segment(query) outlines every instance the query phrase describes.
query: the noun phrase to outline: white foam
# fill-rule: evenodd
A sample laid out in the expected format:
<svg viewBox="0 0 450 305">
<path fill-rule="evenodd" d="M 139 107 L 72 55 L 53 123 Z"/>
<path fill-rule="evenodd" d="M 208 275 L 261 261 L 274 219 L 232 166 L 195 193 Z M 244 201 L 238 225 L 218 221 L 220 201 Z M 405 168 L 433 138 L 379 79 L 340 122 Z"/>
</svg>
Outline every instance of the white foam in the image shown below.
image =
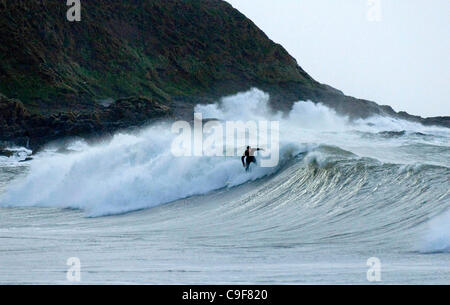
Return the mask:
<svg viewBox="0 0 450 305">
<path fill-rule="evenodd" d="M 121 213 L 154 206 L 196 194 L 201 194 L 225 187 L 229 187 L 270 174 L 277 169 L 271 168 L 256 168 L 250 173 L 244 172 L 239 158 L 203 157 L 173 157 L 170 151 L 170 144 L 174 136 L 170 131 L 170 127 L 164 124 L 151 127 L 135 135 L 118 134 L 108 144 L 89 147 L 80 152 L 68 154 L 42 153 L 31 165 L 30 173 L 26 179 L 11 186 L 0 202 L 2 206 L 45 206 L 79 208 L 85 210 L 89 216 L 96 216 Z"/>
<path fill-rule="evenodd" d="M 91 146 L 83 142 L 73 143 L 69 148 L 76 151 L 66 155 L 52 151 L 41 153 L 32 161 L 29 176 L 10 186 L 7 191 L 0 199 L 0 206 L 44 206 L 77 208 L 85 210 L 88 216 L 96 216 L 121 213 L 151 207 L 197 194 L 202 194 L 225 187 L 231 187 L 272 174 L 280 168 L 281 164 L 273 168 L 256 167 L 250 174 L 244 171 L 239 157 L 174 157 L 170 150 L 175 135 L 171 133 L 171 126 L 168 122 L 146 128 L 135 134 L 116 134 L 110 142 Z M 322 105 L 309 102 L 297 102 L 287 117 L 283 118 L 281 113 L 271 111 L 268 105 L 269 95 L 259 90 L 253 89 L 247 92 L 224 98 L 220 102 L 210 105 L 198 105 L 194 111 L 202 113 L 204 118 L 215 118 L 223 120 L 278 120 L 280 124 L 280 154 L 282 163 L 299 153 L 312 150 L 319 144 L 335 145 L 344 148 L 349 143 L 362 145 L 360 140 L 345 134 L 345 131 L 361 128 L 380 128 L 367 126 L 367 122 L 384 119 L 373 118 L 368 121 L 360 121 L 355 124 L 350 123 L 346 117 L 339 116 L 332 110 Z"/>
<path fill-rule="evenodd" d="M 431 220 L 422 246 L 421 247 L 421 251 L 426 253 L 435 252 L 450 252 L 450 209 L 447 212 Z"/>
<path fill-rule="evenodd" d="M 7 151 L 11 152 L 11 156 L 0 156 L 0 164 L 5 165 L 16 165 L 17 162 L 25 160 L 26 158 L 32 154 L 32 151 L 26 148 L 22 147 L 10 147 L 5 149 Z"/>
</svg>

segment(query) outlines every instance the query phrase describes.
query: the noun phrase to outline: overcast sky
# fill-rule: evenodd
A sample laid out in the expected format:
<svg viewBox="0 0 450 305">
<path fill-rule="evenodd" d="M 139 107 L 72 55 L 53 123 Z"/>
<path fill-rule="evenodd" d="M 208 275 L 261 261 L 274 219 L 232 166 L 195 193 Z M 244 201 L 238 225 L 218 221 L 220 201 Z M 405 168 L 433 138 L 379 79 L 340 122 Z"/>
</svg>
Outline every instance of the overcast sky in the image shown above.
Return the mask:
<svg viewBox="0 0 450 305">
<path fill-rule="evenodd" d="M 444 0 L 243 0 L 226 0 L 257 24 L 272 40 L 283 45 L 297 60 L 300 66 L 319 82 L 326 83 L 341 90 L 346 94 L 375 101 L 380 104 L 389 104 L 397 111 L 403 110 L 413 114 L 425 116 L 450 116 L 450 91 L 449 87 L 450 73 L 450 0 Z"/>
</svg>

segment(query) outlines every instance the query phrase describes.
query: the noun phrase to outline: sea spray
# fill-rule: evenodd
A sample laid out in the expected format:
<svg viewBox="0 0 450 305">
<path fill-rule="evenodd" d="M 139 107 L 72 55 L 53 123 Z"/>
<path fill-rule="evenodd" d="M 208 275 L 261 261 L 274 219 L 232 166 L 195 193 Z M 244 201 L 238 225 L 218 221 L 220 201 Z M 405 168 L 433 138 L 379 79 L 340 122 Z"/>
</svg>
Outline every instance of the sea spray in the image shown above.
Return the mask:
<svg viewBox="0 0 450 305">
<path fill-rule="evenodd" d="M 239 156 L 231 157 L 200 156 L 196 157 L 175 157 L 170 149 L 176 135 L 170 131 L 172 122 L 161 123 L 147 127 L 134 134 L 117 133 L 109 142 L 90 145 L 78 142 L 71 145 L 72 153 L 59 153 L 52 150 L 44 150 L 31 161 L 28 175 L 11 183 L 0 199 L 0 206 L 40 206 L 83 209 L 89 217 L 123 213 L 152 207 L 190 196 L 203 194 L 223 188 L 228 188 L 276 174 L 297 156 L 306 156 L 306 163 L 315 162 L 321 167 L 334 162 L 329 159 L 330 154 L 344 158 L 374 157 L 391 161 L 403 162 L 403 156 L 397 157 L 398 146 L 408 140 L 365 137 L 387 129 L 414 129 L 443 136 L 444 144 L 448 131 L 442 128 L 418 126 L 398 120 L 375 117 L 352 122 L 346 117 L 339 116 L 332 110 L 322 105 L 311 102 L 296 102 L 287 116 L 275 111 L 269 107 L 269 95 L 259 90 L 253 89 L 247 92 L 224 98 L 214 104 L 196 106 L 195 111 L 203 114 L 203 118 L 216 119 L 223 122 L 230 120 L 268 120 L 280 122 L 280 163 L 274 167 L 257 167 L 250 173 L 244 172 Z M 442 157 L 444 167 L 447 159 Z M 394 147 L 391 153 L 387 148 Z M 437 136 L 433 141 L 440 141 Z"/>
<path fill-rule="evenodd" d="M 428 229 L 421 247 L 419 251 L 427 253 L 446 252 L 450 252 L 450 209 L 442 215 L 438 216 L 430 221 L 428 225 Z"/>
</svg>

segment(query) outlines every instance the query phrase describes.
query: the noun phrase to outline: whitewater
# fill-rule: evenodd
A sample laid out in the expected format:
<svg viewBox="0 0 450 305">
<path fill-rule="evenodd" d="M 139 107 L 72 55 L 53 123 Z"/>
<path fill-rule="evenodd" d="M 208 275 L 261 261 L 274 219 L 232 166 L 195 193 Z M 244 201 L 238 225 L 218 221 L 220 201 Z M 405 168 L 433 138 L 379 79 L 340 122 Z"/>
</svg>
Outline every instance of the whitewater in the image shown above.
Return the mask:
<svg viewBox="0 0 450 305">
<path fill-rule="evenodd" d="M 221 284 L 229 283 L 290 284 L 371 283 L 366 279 L 368 258 L 375 257 L 381 261 L 381 283 L 450 283 L 450 129 L 379 116 L 355 120 L 337 114 L 326 106 L 308 101 L 297 101 L 288 114 L 271 111 L 268 95 L 257 88 L 235 95 L 222 98 L 214 104 L 196 106 L 194 111 L 221 124 L 227 121 L 279 121 L 279 163 L 273 167 L 256 167 L 246 174 L 239 157 L 246 147 L 238 147 L 235 157 L 200 156 L 176 157 L 170 152 L 175 135 L 171 130 L 171 122 L 158 122 L 131 133 L 117 133 L 113 138 L 91 144 L 77 138 L 67 143 L 52 143 L 24 163 L 32 151 L 15 146 L 11 157 L 0 157 L 0 283 L 66 283 L 67 258 L 78 257 L 82 264 L 82 283 Z M 258 159 L 267 157 L 263 152 Z"/>
</svg>

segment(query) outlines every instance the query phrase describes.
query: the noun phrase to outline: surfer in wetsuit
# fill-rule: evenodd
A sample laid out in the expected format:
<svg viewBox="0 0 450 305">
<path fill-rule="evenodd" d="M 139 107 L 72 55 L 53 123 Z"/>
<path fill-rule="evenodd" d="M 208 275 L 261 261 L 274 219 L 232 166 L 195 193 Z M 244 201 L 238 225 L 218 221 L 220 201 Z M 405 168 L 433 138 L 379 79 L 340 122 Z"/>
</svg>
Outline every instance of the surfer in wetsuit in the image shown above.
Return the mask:
<svg viewBox="0 0 450 305">
<path fill-rule="evenodd" d="M 242 163 L 245 168 L 246 171 L 250 170 L 249 169 L 249 167 L 252 162 L 256 164 L 256 159 L 254 155 L 255 151 L 264 150 L 260 148 L 252 148 L 249 146 L 247 146 L 247 148 L 241 158 Z M 244 160 L 245 158 L 245 162 Z"/>
</svg>

